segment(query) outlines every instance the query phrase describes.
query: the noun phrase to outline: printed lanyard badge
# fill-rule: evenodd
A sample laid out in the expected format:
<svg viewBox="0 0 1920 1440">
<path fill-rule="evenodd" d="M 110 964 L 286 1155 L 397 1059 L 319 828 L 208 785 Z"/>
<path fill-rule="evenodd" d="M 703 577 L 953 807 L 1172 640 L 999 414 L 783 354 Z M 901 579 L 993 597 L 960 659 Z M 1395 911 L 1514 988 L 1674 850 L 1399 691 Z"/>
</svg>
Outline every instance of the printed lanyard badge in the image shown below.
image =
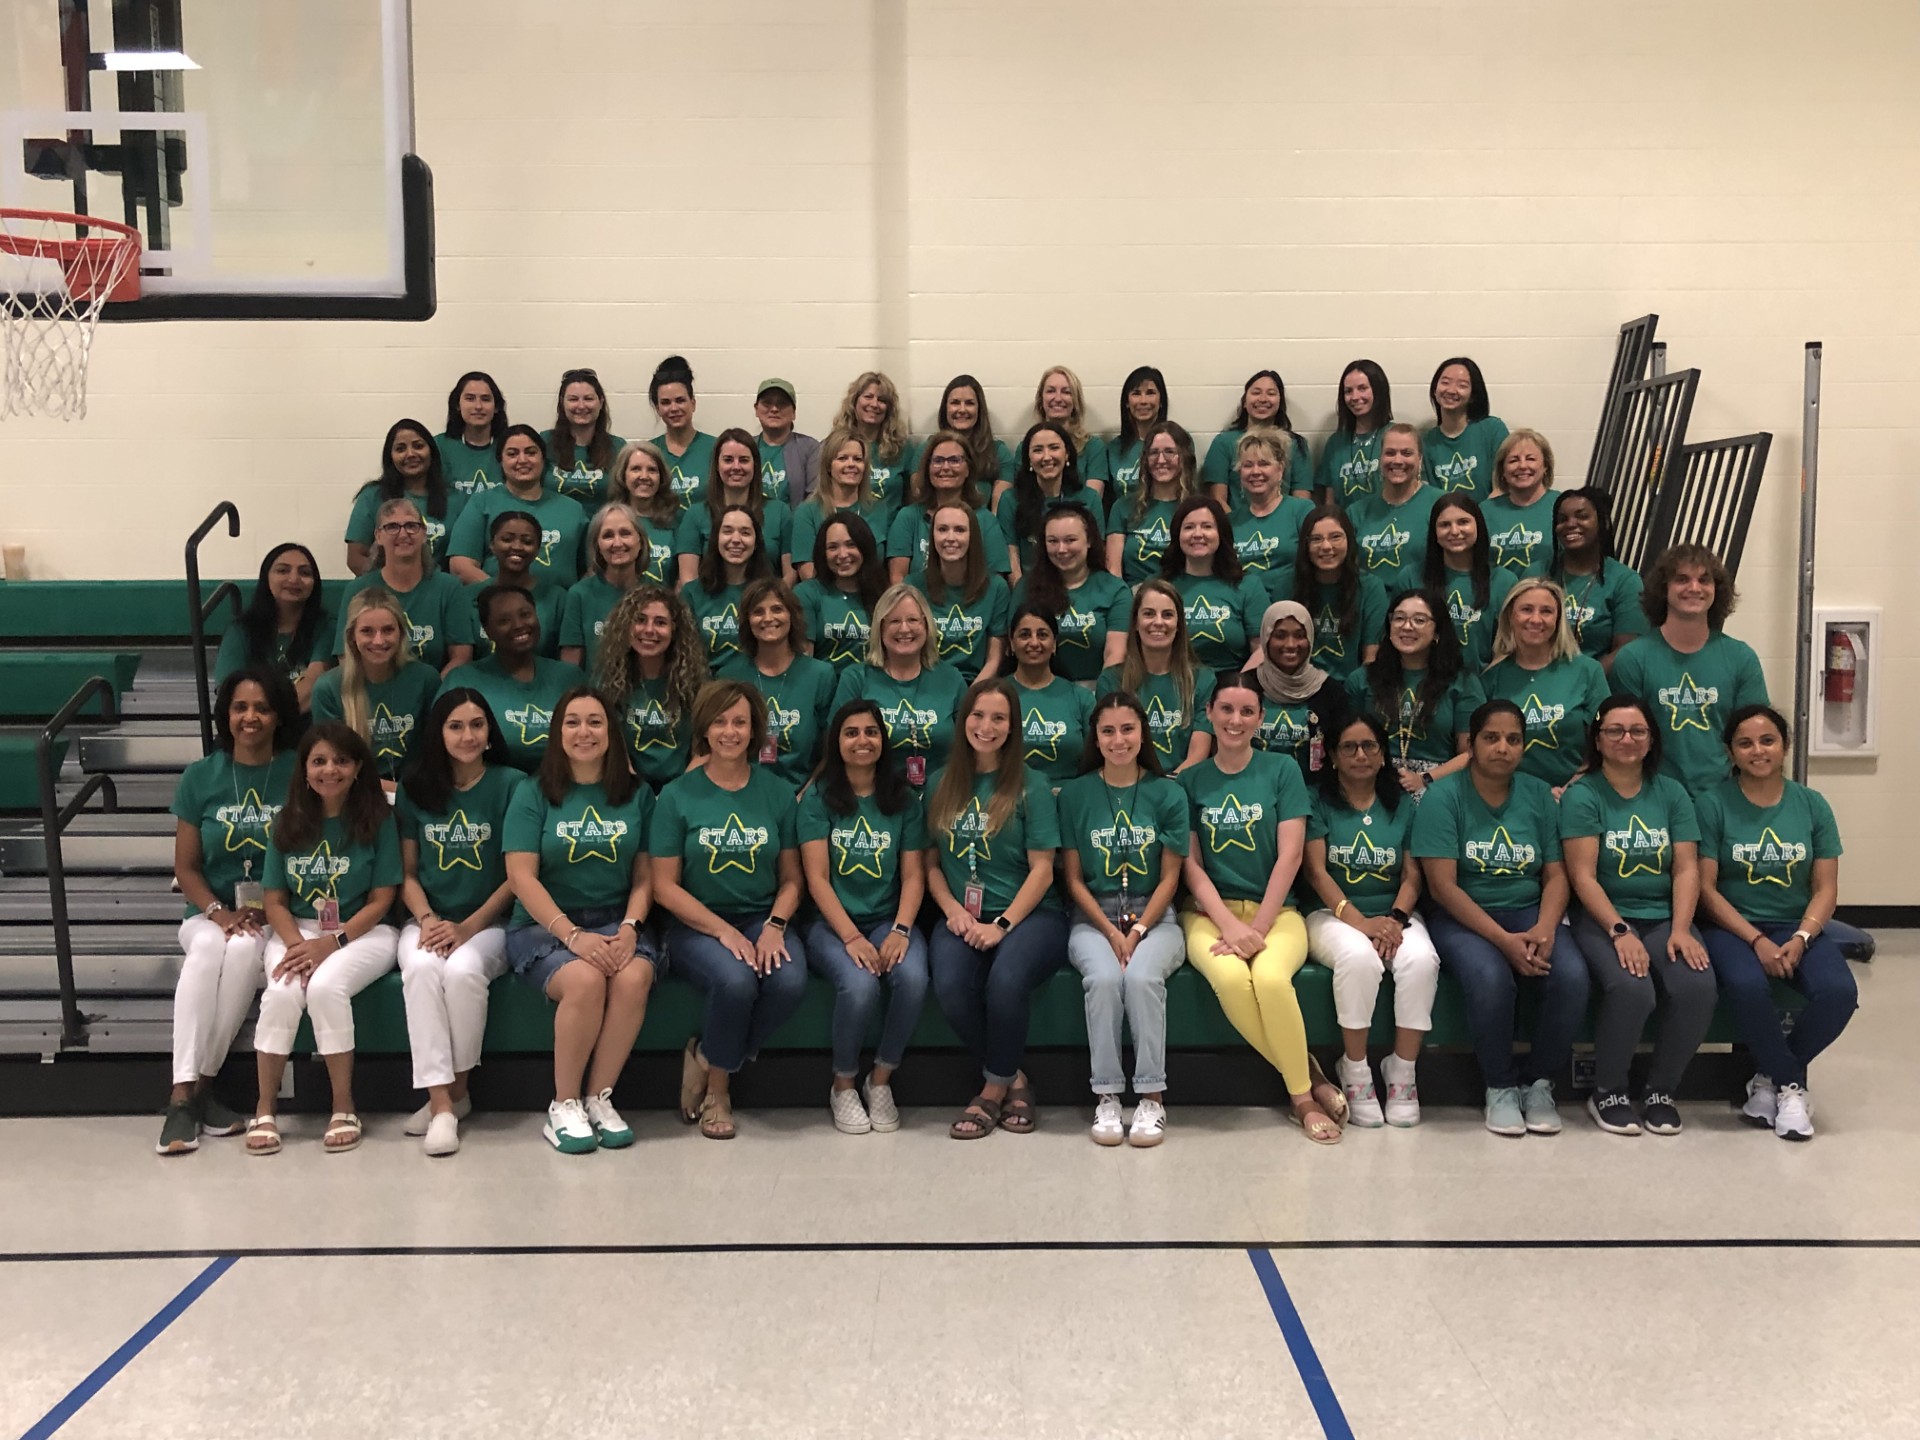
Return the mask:
<svg viewBox="0 0 1920 1440">
<path fill-rule="evenodd" d="M 906 773 L 910 784 L 916 788 L 924 786 L 927 776 L 926 759 L 923 755 L 913 754 L 906 758 Z"/>
<path fill-rule="evenodd" d="M 324 933 L 331 934 L 339 932 L 343 929 L 340 913 L 340 905 L 337 898 L 329 897 L 317 906 L 316 915 L 320 929 Z"/>
<path fill-rule="evenodd" d="M 759 761 L 764 764 L 771 764 L 777 762 L 779 755 L 777 738 L 770 734 L 765 741 L 759 753 Z"/>
<path fill-rule="evenodd" d="M 234 908 L 241 911 L 252 910 L 264 910 L 264 888 L 262 883 L 251 878 L 251 860 L 243 862 L 243 878 L 235 883 L 234 890 Z"/>
</svg>

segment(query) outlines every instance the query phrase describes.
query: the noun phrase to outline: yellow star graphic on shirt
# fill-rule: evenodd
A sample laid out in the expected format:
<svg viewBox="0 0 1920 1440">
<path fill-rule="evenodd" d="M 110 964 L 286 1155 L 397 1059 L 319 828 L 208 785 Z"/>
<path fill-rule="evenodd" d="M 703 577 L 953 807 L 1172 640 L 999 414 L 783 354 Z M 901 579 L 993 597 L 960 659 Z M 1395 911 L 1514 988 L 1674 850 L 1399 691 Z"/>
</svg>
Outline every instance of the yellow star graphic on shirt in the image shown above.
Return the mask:
<svg viewBox="0 0 1920 1440">
<path fill-rule="evenodd" d="M 1203 807 L 1202 820 L 1209 833 L 1209 848 L 1216 853 L 1223 853 L 1226 849 L 1239 848 L 1251 852 L 1256 850 L 1253 833 L 1256 817 L 1248 806 L 1242 804 L 1234 794 L 1228 793 L 1219 807 Z M 1243 834 L 1225 833 L 1240 830 Z"/>
<path fill-rule="evenodd" d="M 1490 542 L 1499 553 L 1498 565 L 1509 568 L 1522 568 L 1531 566 L 1533 548 L 1543 539 L 1539 533 L 1528 530 L 1522 522 L 1516 521 L 1505 533 L 1490 535 Z"/>
<path fill-rule="evenodd" d="M 970 651 L 973 644 L 976 630 L 983 627 L 983 622 L 968 615 L 961 605 L 953 604 L 938 622 L 939 638 L 938 653 L 942 656 Z"/>
<path fill-rule="evenodd" d="M 1225 606 L 1215 606 L 1203 596 L 1197 596 L 1186 609 L 1190 640 L 1213 639 L 1225 644 L 1224 621 L 1232 616 L 1232 608 Z"/>
<path fill-rule="evenodd" d="M 1143 528 L 1132 533 L 1136 561 L 1143 565 L 1152 565 L 1163 557 L 1171 541 L 1168 525 L 1164 516 L 1157 516 Z"/>
<path fill-rule="evenodd" d="M 1357 831 L 1347 846 L 1330 850 L 1329 859 L 1345 871 L 1345 884 L 1351 885 L 1369 879 L 1387 882 L 1392 878 L 1387 869 L 1389 862 L 1388 855 L 1374 844 L 1364 829 Z"/>
<path fill-rule="evenodd" d="M 1619 859 L 1618 870 L 1619 878 L 1627 878 L 1640 872 L 1658 876 L 1663 873 L 1666 839 L 1664 833 L 1655 833 L 1635 814 L 1630 817 L 1629 828 L 1623 844 L 1618 847 Z"/>
<path fill-rule="evenodd" d="M 557 529 L 547 529 L 543 527 L 540 553 L 535 563 L 548 568 L 552 565 L 552 554 L 555 546 L 562 539 L 561 532 Z"/>
<path fill-rule="evenodd" d="M 730 603 L 716 614 L 703 617 L 701 625 L 707 639 L 710 652 L 718 652 L 724 650 L 737 650 L 738 624 L 737 605 Z"/>
<path fill-rule="evenodd" d="M 1557 750 L 1557 719 L 1550 714 L 1554 707 L 1548 706 L 1536 693 L 1528 694 L 1524 706 L 1527 736 L 1525 749 L 1529 750 L 1537 746 Z M 1535 732 L 1544 730 L 1544 736 Z"/>
<path fill-rule="evenodd" d="M 1669 708 L 1669 729 L 1674 732 L 1689 729 L 1696 729 L 1711 733 L 1710 714 L 1711 702 L 1704 697 L 1689 673 L 1683 673 L 1677 686 L 1660 688 L 1659 700 Z M 1682 711 L 1689 712 L 1683 718 Z"/>
<path fill-rule="evenodd" d="M 607 822 L 594 807 L 588 804 L 578 821 L 562 824 L 562 835 L 569 843 L 569 864 L 593 858 L 618 864 L 618 843 L 626 828 L 624 822 Z"/>
<path fill-rule="evenodd" d="M 977 796 L 972 798 L 956 820 L 949 841 L 949 851 L 958 861 L 969 861 L 978 866 L 991 862 L 991 848 L 987 828 L 987 816 Z"/>
<path fill-rule="evenodd" d="M 1420 708 L 1417 692 L 1411 688 L 1404 688 L 1401 693 L 1396 737 L 1404 742 L 1413 741 L 1424 741 L 1428 735 L 1426 727 L 1420 716 Z"/>
<path fill-rule="evenodd" d="M 782 751 L 790 753 L 793 749 L 792 732 L 802 718 L 801 712 L 796 709 L 787 709 L 781 706 L 777 698 L 769 697 L 767 705 L 767 717 L 770 736 Z"/>
<path fill-rule="evenodd" d="M 868 875 L 877 880 L 883 878 L 881 859 L 891 845 L 891 836 L 875 831 L 864 816 L 858 816 L 851 832 L 844 832 L 846 839 L 840 850 L 837 872 L 840 876 Z"/>
<path fill-rule="evenodd" d="M 1338 618 L 1330 605 L 1325 606 L 1316 621 L 1315 630 L 1317 643 L 1313 653 L 1314 657 L 1326 656 L 1345 659 L 1344 641 L 1340 633 Z"/>
<path fill-rule="evenodd" d="M 443 824 L 429 824 L 423 828 L 423 835 L 437 850 L 437 868 L 443 872 L 457 868 L 467 868 L 478 872 L 482 868 L 480 831 L 460 808 Z"/>
<path fill-rule="evenodd" d="M 1801 848 L 1784 840 L 1771 826 L 1763 829 L 1757 842 L 1750 846 L 1736 847 L 1736 856 L 1746 867 L 1748 884 L 1772 883 L 1785 887 L 1791 886 L 1793 870 L 1801 854 Z M 1757 867 L 1783 867 L 1783 874 L 1760 874 Z M 1740 851 L 1748 852 L 1741 856 Z"/>
<path fill-rule="evenodd" d="M 1363 538 L 1363 548 L 1366 552 L 1368 568 L 1377 568 L 1388 565 L 1399 567 L 1402 548 L 1413 539 L 1410 532 L 1399 528 L 1390 517 L 1385 523 L 1386 528 Z"/>
<path fill-rule="evenodd" d="M 1151 833 L 1143 829 L 1137 831 L 1127 811 L 1120 809 L 1115 814 L 1111 829 L 1095 830 L 1089 836 L 1105 861 L 1105 875 L 1110 878 L 1128 874 L 1148 875 L 1144 846 L 1151 842 Z M 1107 837 L 1104 844 L 1100 838 L 1103 834 Z"/>
<path fill-rule="evenodd" d="M 628 722 L 634 752 L 639 753 L 654 748 L 675 749 L 673 727 L 661 703 L 653 699 L 644 705 L 630 712 Z"/>
<path fill-rule="evenodd" d="M 1183 718 L 1179 710 L 1168 708 L 1157 694 L 1149 699 L 1145 707 L 1148 731 L 1155 749 L 1166 755 L 1172 755 L 1174 736 Z"/>
<path fill-rule="evenodd" d="M 551 710 L 529 702 L 525 706 L 507 710 L 503 715 L 507 722 L 517 725 L 520 731 L 520 740 L 523 745 L 543 744 L 547 738 L 551 724 Z"/>
<path fill-rule="evenodd" d="M 232 807 L 221 806 L 215 813 L 216 820 L 226 826 L 227 832 L 224 843 L 224 852 L 230 854 L 252 849 L 264 851 L 266 847 L 258 837 L 240 832 L 242 826 L 253 826 L 263 829 L 271 827 L 274 816 L 274 808 L 264 805 L 257 790 L 249 787 L 239 805 Z"/>
<path fill-rule="evenodd" d="M 1096 616 L 1090 612 L 1082 612 L 1069 605 L 1059 619 L 1058 628 L 1061 646 L 1072 646 L 1084 649 L 1090 648 L 1089 634 L 1095 623 Z"/>
<path fill-rule="evenodd" d="M 733 868 L 747 874 L 754 874 L 757 870 L 757 853 L 764 841 L 749 837 L 753 834 L 737 814 L 729 813 L 719 844 L 710 849 L 709 874 L 719 874 Z M 723 848 L 729 858 L 722 860 Z"/>
<path fill-rule="evenodd" d="M 337 885 L 339 877 L 333 870 L 333 854 L 329 841 L 323 839 L 316 848 L 300 857 L 287 857 L 291 860 L 302 860 L 306 863 L 296 872 L 290 864 L 286 870 L 295 897 L 316 905 L 327 900 L 338 901 Z M 321 873 L 316 885 L 316 869 Z"/>
<path fill-rule="evenodd" d="M 405 739 L 412 729 L 413 717 L 409 715 L 396 716 L 387 704 L 381 703 L 375 709 L 371 718 L 370 731 L 375 740 L 374 751 L 376 760 L 405 758 Z"/>
<path fill-rule="evenodd" d="M 1058 761 L 1058 740 L 1064 737 L 1066 727 L 1064 723 L 1050 721 L 1038 708 L 1028 708 L 1023 716 L 1023 738 L 1027 747 L 1026 758 L 1053 761 Z"/>
<path fill-rule="evenodd" d="M 1493 875 L 1525 874 L 1524 866 L 1519 863 L 1519 848 L 1505 826 L 1497 826 L 1488 843 L 1488 853 L 1481 863 L 1482 873 Z"/>
<path fill-rule="evenodd" d="M 903 698 L 890 710 L 883 707 L 882 718 L 887 730 L 890 744 L 897 748 L 923 751 L 931 747 L 927 731 L 928 727 L 921 715 L 908 699 Z"/>
</svg>

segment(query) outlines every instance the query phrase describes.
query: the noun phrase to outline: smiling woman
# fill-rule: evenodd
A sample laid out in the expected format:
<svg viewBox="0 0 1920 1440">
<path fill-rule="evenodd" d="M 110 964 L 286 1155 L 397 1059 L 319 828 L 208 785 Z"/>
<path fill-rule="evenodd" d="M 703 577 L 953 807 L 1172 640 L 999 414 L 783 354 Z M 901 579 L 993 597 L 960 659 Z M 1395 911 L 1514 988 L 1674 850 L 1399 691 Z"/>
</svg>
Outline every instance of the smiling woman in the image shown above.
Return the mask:
<svg viewBox="0 0 1920 1440">
<path fill-rule="evenodd" d="M 322 675 L 314 690 L 312 711 L 316 722 L 339 721 L 356 731 L 370 746 L 376 770 L 389 791 L 412 751 L 420 726 L 439 686 L 440 676 L 433 666 L 413 656 L 405 613 L 395 596 L 377 587 L 361 590 L 348 605 L 343 628 L 344 639 L 340 666 Z"/>
<path fill-rule="evenodd" d="M 424 523 L 433 565 L 441 565 L 448 554 L 450 529 L 466 504 L 467 495 L 448 489 L 441 454 L 430 431 L 418 420 L 402 419 L 391 427 L 382 445 L 379 478 L 362 486 L 355 497 L 345 533 L 348 569 L 358 576 L 378 562 L 374 559 L 376 512 L 383 503 L 402 498 L 414 499 Z"/>
<path fill-rule="evenodd" d="M 540 657 L 541 624 L 532 599 L 525 591 L 498 584 L 484 587 L 476 597 L 475 608 L 482 631 L 494 647 L 492 655 L 449 672 L 442 688 L 470 687 L 484 695 L 493 714 L 499 719 L 510 762 L 527 773 L 536 769 L 546 746 L 555 705 L 562 694 L 586 680 L 578 667 Z"/>
</svg>

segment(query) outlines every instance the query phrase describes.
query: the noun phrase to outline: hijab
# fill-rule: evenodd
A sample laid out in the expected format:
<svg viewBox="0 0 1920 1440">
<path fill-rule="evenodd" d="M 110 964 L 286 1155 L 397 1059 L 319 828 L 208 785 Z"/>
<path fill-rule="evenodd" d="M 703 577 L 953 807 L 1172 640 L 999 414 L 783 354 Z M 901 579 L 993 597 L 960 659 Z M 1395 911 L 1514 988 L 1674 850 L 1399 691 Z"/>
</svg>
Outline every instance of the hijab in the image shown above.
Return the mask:
<svg viewBox="0 0 1920 1440">
<path fill-rule="evenodd" d="M 1258 684 L 1268 700 L 1282 704 L 1303 702 L 1315 696 L 1328 679 L 1328 673 L 1312 664 L 1311 655 L 1315 637 L 1315 623 L 1306 608 L 1296 601 L 1286 600 L 1271 604 L 1263 615 L 1256 654 Z M 1296 674 L 1288 675 L 1269 659 L 1269 641 L 1276 626 L 1282 619 L 1293 620 L 1304 627 L 1309 651 L 1309 660 Z"/>
</svg>

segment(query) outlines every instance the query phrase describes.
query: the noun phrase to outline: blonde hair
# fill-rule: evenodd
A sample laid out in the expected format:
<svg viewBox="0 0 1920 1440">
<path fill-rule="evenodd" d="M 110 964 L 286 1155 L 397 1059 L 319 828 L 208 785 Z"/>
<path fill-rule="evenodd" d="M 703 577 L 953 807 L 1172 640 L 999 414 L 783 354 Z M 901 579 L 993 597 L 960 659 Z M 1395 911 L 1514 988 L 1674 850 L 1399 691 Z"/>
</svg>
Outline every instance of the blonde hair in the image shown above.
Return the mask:
<svg viewBox="0 0 1920 1440">
<path fill-rule="evenodd" d="M 612 501 L 603 505 L 592 517 L 587 530 L 587 563 L 590 573 L 604 580 L 606 576 L 607 563 L 599 548 L 600 537 L 607 523 L 614 518 L 624 516 L 634 528 L 640 547 L 634 562 L 636 577 L 646 571 L 650 538 L 639 516 L 629 504 L 619 501 Z"/>
<path fill-rule="evenodd" d="M 907 445 L 908 433 L 897 387 L 883 372 L 869 371 L 858 375 L 848 387 L 833 424 L 835 430 L 845 429 L 866 438 L 865 429 L 855 415 L 855 400 L 869 386 L 877 387 L 889 413 L 877 432 L 869 440 L 869 465 L 876 456 L 890 461 L 899 457 Z"/>
<path fill-rule="evenodd" d="M 664 453 L 658 445 L 650 441 L 627 441 L 616 454 L 611 469 L 613 478 L 612 489 L 617 492 L 616 501 L 629 505 L 635 514 L 656 525 L 672 526 L 677 523 L 682 509 L 673 492 L 670 477 L 671 471 Z M 634 504 L 626 480 L 628 464 L 635 453 L 644 453 L 653 459 L 659 477 L 654 496 L 648 507 L 642 510 Z"/>
<path fill-rule="evenodd" d="M 878 667 L 884 666 L 886 656 L 882 636 L 885 623 L 900 605 L 911 602 L 920 609 L 926 631 L 921 648 L 921 664 L 924 669 L 931 669 L 938 661 L 938 638 L 932 622 L 932 609 L 924 594 L 917 587 L 900 582 L 885 590 L 873 607 L 865 657 L 866 663 Z"/>
<path fill-rule="evenodd" d="M 1060 423 L 1072 440 L 1076 454 L 1084 453 L 1090 436 L 1085 420 L 1085 409 L 1083 388 L 1076 374 L 1065 365 L 1054 365 L 1043 371 L 1036 387 L 1034 406 L 1036 421 L 1048 420 L 1042 403 L 1047 380 L 1056 374 L 1064 377 L 1070 390 L 1072 405 L 1066 420 Z"/>
<path fill-rule="evenodd" d="M 1531 443 L 1539 449 L 1542 457 L 1544 474 L 1543 490 L 1553 489 L 1555 472 L 1553 450 L 1545 436 L 1536 430 L 1528 428 L 1520 428 L 1511 431 L 1496 452 L 1491 480 L 1491 494 L 1506 494 L 1505 467 L 1511 451 L 1522 443 Z"/>
<path fill-rule="evenodd" d="M 1236 473 L 1238 464 L 1251 452 L 1264 451 L 1280 468 L 1280 491 L 1284 494 L 1291 470 L 1292 448 L 1291 436 L 1273 426 L 1250 426 L 1242 435 L 1235 447 Z"/>
<path fill-rule="evenodd" d="M 1527 577 L 1521 579 L 1508 594 L 1500 609 L 1493 641 L 1489 668 L 1512 656 L 1518 650 L 1513 615 L 1517 602 L 1524 596 L 1538 590 L 1545 590 L 1553 596 L 1559 611 L 1559 621 L 1556 638 L 1552 647 L 1552 662 L 1571 660 L 1581 654 L 1580 646 L 1567 622 L 1565 592 L 1560 584 L 1544 577 Z"/>
<path fill-rule="evenodd" d="M 865 437 L 855 428 L 837 425 L 821 443 L 815 489 L 806 503 L 811 503 L 825 516 L 832 516 L 841 508 L 829 499 L 829 486 L 833 483 L 832 466 L 840 451 L 850 442 L 860 445 L 863 456 L 863 467 L 871 468 L 871 449 Z M 855 487 L 855 505 L 865 499 L 866 483 L 864 475 Z"/>
<path fill-rule="evenodd" d="M 399 630 L 399 643 L 393 663 L 396 674 L 414 659 L 410 623 L 397 597 L 383 586 L 371 585 L 357 592 L 349 601 L 346 608 L 340 663 L 340 694 L 344 723 L 365 739 L 371 740 L 371 718 L 364 665 L 356 647 L 355 628 L 358 619 L 369 611 L 384 610 L 391 614 Z"/>
</svg>

